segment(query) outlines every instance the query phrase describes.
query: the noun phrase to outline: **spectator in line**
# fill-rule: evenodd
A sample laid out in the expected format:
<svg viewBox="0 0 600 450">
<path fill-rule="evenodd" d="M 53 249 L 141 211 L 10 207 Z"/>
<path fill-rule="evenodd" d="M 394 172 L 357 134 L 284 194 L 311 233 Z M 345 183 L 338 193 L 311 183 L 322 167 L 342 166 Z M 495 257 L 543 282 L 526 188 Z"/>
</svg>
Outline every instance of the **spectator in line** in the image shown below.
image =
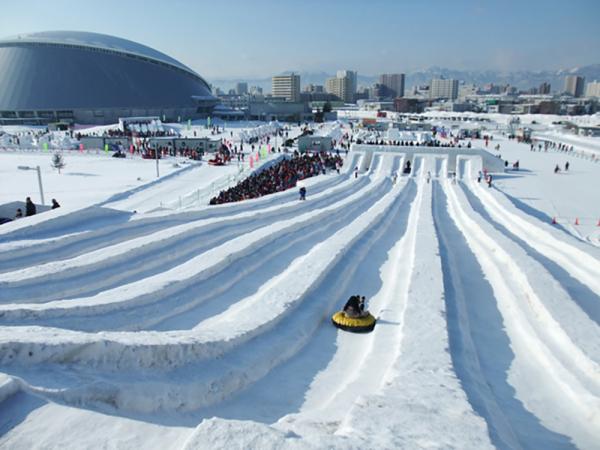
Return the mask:
<svg viewBox="0 0 600 450">
<path fill-rule="evenodd" d="M 26 200 L 26 206 L 25 204 L 26 210 L 26 216 L 32 216 L 36 214 L 36 208 L 35 204 L 31 201 L 30 197 L 27 197 Z"/>
<path fill-rule="evenodd" d="M 52 199 L 52 205 L 51 209 L 55 209 L 60 207 L 60 205 L 57 201 L 56 199 Z"/>
</svg>

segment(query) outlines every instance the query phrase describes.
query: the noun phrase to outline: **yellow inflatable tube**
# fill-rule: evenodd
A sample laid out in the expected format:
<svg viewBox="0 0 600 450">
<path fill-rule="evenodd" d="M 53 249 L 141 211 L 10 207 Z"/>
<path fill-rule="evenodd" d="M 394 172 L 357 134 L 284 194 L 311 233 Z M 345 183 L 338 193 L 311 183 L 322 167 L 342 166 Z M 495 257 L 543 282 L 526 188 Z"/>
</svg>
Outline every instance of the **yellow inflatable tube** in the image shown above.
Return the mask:
<svg viewBox="0 0 600 450">
<path fill-rule="evenodd" d="M 369 332 L 374 329 L 376 322 L 376 318 L 369 313 L 361 317 L 349 317 L 342 311 L 337 311 L 332 317 L 332 322 L 334 326 L 343 330 L 353 332 Z"/>
</svg>

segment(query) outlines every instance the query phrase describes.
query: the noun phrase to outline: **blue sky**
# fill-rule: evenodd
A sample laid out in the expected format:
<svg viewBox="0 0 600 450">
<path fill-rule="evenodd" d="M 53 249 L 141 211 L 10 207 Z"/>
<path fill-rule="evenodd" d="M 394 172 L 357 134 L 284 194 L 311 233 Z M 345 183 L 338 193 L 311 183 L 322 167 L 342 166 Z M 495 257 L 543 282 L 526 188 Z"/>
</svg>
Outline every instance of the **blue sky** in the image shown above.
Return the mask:
<svg viewBox="0 0 600 450">
<path fill-rule="evenodd" d="M 600 62 L 600 0 L 395 0 L 218 0 L 214 1 L 162 0 L 94 0 L 21 0 L 2 2 L 0 12 L 0 37 L 23 33 L 48 30 L 74 30 L 106 33 L 143 43 L 172 56 L 208 78 L 265 77 L 287 70 L 332 72 L 339 68 L 350 68 L 369 75 L 385 72 L 400 72 L 435 66 L 457 69 L 534 70 L 566 68 Z"/>
</svg>

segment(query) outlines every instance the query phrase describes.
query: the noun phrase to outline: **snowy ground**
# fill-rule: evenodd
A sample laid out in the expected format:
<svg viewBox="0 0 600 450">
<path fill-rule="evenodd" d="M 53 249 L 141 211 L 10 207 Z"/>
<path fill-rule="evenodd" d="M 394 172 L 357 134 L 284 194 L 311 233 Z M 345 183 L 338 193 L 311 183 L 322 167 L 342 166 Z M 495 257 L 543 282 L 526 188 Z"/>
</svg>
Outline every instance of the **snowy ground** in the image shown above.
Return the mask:
<svg viewBox="0 0 600 450">
<path fill-rule="evenodd" d="M 520 170 L 495 175 L 492 189 L 476 180 L 481 160 L 465 158 L 459 165 L 457 184 L 447 177 L 445 157 L 416 156 L 413 173 L 392 183 L 392 175 L 404 162 L 402 153 L 375 154 L 367 170 L 355 179 L 351 169 L 368 155 L 350 152 L 341 175 L 329 174 L 306 181 L 308 201 L 299 203 L 295 190 L 236 204 L 205 207 L 198 201 L 239 173 L 237 165 L 223 170 L 201 164 L 177 169 L 162 161 L 165 177 L 152 184 L 153 162 L 113 160 L 92 155 L 68 158 L 65 174 L 47 174 L 50 195 L 84 210 L 57 210 L 0 226 L 0 446 L 8 448 L 458 448 L 597 448 L 600 437 L 600 249 L 598 187 L 600 164 L 581 158 L 570 158 L 571 170 L 554 175 L 553 167 L 568 160 L 563 153 L 537 152 L 497 134 L 492 143 L 510 163 L 519 160 Z M 380 318 L 376 329 L 366 336 L 336 330 L 328 319 L 352 293 L 366 295 L 372 312 Z M 2 182 L 18 196 L 33 195 L 35 172 L 20 172 L 15 167 L 49 155 L 1 154 Z M 97 176 L 67 176 L 68 169 Z M 339 135 L 337 124 L 321 130 Z M 82 200 L 72 188 L 90 193 Z M 179 195 L 190 203 L 179 206 Z"/>
</svg>

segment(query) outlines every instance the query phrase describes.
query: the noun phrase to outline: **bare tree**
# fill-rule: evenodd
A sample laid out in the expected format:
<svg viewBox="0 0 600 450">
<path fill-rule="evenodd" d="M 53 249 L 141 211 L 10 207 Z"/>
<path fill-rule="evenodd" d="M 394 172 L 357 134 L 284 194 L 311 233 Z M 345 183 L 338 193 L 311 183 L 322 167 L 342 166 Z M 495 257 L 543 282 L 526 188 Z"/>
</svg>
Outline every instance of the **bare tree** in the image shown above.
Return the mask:
<svg viewBox="0 0 600 450">
<path fill-rule="evenodd" d="M 63 156 L 61 152 L 55 152 L 52 157 L 52 161 L 51 163 L 52 167 L 58 169 L 59 175 L 61 170 L 61 169 L 65 167 L 66 165 Z"/>
</svg>

